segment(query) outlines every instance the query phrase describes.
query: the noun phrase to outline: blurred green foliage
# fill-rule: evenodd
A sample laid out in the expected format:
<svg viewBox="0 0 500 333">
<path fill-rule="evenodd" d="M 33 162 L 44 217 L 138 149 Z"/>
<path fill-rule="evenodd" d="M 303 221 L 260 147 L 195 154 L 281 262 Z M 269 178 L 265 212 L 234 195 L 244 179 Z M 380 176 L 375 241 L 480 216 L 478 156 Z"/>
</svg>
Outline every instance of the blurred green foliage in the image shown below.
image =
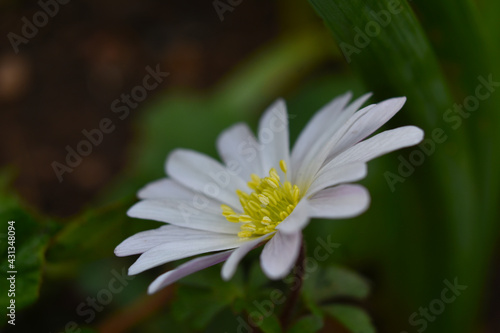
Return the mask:
<svg viewBox="0 0 500 333">
<path fill-rule="evenodd" d="M 480 19 L 475 4 L 468 0 L 435 2 L 427 1 L 414 3 L 422 19 L 420 23 L 407 1 L 347 1 L 309 0 L 341 46 L 355 41 L 360 30 L 352 29 L 357 27 L 369 34 L 370 25 L 378 24 L 380 31 L 358 54 L 346 52 L 346 58 L 352 57 L 352 64 L 369 87 L 384 96 L 403 94 L 408 96 L 409 119 L 423 128 L 429 137 L 436 128 L 443 129 L 450 138 L 438 147 L 439 152 L 428 157 L 432 166 L 426 168 L 428 180 L 419 184 L 416 204 L 426 209 L 419 220 L 406 220 L 407 225 L 418 224 L 427 229 L 420 240 L 428 249 L 417 254 L 425 264 L 421 266 L 414 265 L 414 256 L 407 256 L 408 272 L 424 271 L 425 290 L 416 289 L 415 304 L 424 304 L 440 293 L 442 278 L 458 276 L 470 286 L 468 293 L 448 311 L 429 330 L 438 331 L 471 332 L 479 313 L 485 279 L 489 271 L 489 261 L 498 232 L 498 172 L 498 155 L 499 96 L 494 94 L 479 101 L 474 114 L 467 114 L 457 127 L 451 126 L 445 115 L 448 110 L 465 103 L 467 96 L 477 97 L 480 77 L 498 79 L 498 65 L 491 60 L 496 48 L 486 37 L 487 28 Z M 400 287 L 400 293 L 408 293 L 408 285 L 415 285 L 423 280 L 409 276 Z M 440 194 L 431 196 L 426 193 L 431 189 Z M 426 29 L 434 42 L 433 46 L 425 34 Z M 410 209 L 405 215 L 416 214 L 415 209 Z M 399 247 L 394 246 L 393 256 L 398 254 Z M 439 39 L 432 37 L 439 34 Z"/>
<path fill-rule="evenodd" d="M 0 208 L 0 217 L 4 224 L 0 232 L 1 242 L 0 252 L 1 258 L 0 269 L 3 273 L 0 282 L 0 287 L 2 291 L 0 295 L 0 305 L 3 310 L 12 305 L 10 300 L 15 299 L 14 305 L 17 312 L 22 310 L 37 300 L 42 282 L 42 272 L 45 262 L 45 254 L 50 237 L 54 233 L 56 226 L 51 220 L 41 218 L 22 204 L 20 199 L 10 193 L 9 184 L 13 175 L 10 171 L 4 170 L 0 175 L 0 200 L 3 204 Z M 3 315 L 0 319 L 0 325 L 5 325 L 10 318 Z M 12 280 L 7 280 L 12 276 L 16 277 Z M 8 258 L 8 253 L 15 256 Z M 9 231 L 8 226 L 14 227 Z M 15 249 L 9 251 L 8 247 Z M 11 271 L 16 273 L 10 275 Z"/>
</svg>

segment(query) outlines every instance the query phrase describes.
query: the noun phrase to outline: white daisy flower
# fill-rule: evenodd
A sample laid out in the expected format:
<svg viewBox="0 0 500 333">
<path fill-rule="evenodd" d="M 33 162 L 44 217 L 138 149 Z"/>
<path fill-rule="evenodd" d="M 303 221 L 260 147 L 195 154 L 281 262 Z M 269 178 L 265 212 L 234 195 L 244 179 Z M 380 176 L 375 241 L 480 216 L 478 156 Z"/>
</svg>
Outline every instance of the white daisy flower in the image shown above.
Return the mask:
<svg viewBox="0 0 500 333">
<path fill-rule="evenodd" d="M 196 258 L 158 277 L 148 288 L 148 293 L 153 293 L 187 275 L 224 261 L 222 276 L 226 281 L 232 277 L 240 260 L 251 250 L 261 244 L 265 244 L 260 259 L 262 270 L 270 279 L 281 279 L 290 272 L 299 254 L 302 240 L 302 230 L 312 218 L 342 219 L 357 216 L 368 208 L 370 199 L 368 192 L 363 186 L 346 184 L 365 178 L 367 171 L 366 162 L 374 158 L 392 151 L 419 143 L 423 137 L 423 131 L 411 125 L 386 131 L 364 140 L 384 124 L 402 108 L 407 98 L 394 98 L 358 110 L 371 95 L 367 94 L 349 104 L 351 94 L 347 93 L 336 98 L 316 113 L 300 135 L 290 154 L 289 147 L 288 117 L 284 101 L 279 100 L 267 109 L 260 120 L 257 139 L 246 124 L 237 124 L 221 133 L 217 141 L 217 147 L 223 163 L 195 151 L 180 149 L 173 151 L 166 160 L 166 172 L 169 177 L 149 184 L 137 194 L 141 200 L 128 211 L 129 216 L 169 223 L 157 229 L 140 232 L 123 241 L 115 250 L 116 256 L 141 255 L 129 269 L 129 274 L 133 275 L 169 262 L 205 253 L 216 253 Z"/>
</svg>

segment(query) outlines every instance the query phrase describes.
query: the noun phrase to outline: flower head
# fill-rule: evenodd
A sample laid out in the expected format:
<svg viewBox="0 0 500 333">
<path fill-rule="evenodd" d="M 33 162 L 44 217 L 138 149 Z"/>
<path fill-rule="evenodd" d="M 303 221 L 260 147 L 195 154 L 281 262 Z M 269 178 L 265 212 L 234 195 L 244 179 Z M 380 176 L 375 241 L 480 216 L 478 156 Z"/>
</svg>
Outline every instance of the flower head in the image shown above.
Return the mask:
<svg viewBox="0 0 500 333">
<path fill-rule="evenodd" d="M 336 98 L 315 114 L 298 138 L 290 154 L 289 148 L 288 119 L 285 103 L 280 99 L 266 110 L 260 120 L 257 138 L 245 124 L 236 124 L 222 133 L 217 140 L 217 147 L 223 163 L 194 151 L 179 149 L 172 152 L 166 160 L 166 171 L 169 177 L 153 182 L 141 190 L 138 195 L 141 200 L 128 211 L 129 216 L 169 223 L 157 229 L 140 232 L 123 241 L 114 251 L 119 256 L 142 254 L 129 269 L 129 274 L 135 274 L 165 263 L 205 253 L 216 253 L 196 258 L 158 277 L 149 287 L 149 292 L 153 293 L 185 276 L 223 261 L 222 276 L 226 280 L 232 277 L 240 260 L 251 250 L 261 244 L 265 244 L 260 257 L 262 269 L 269 278 L 278 279 L 289 273 L 298 256 L 302 238 L 302 230 L 312 217 L 336 219 L 354 217 L 367 209 L 370 200 L 367 190 L 359 185 L 346 184 L 365 178 L 367 170 L 365 162 L 386 153 L 419 143 L 423 137 L 423 131 L 413 126 L 406 126 L 383 132 L 366 139 L 398 112 L 405 102 L 405 98 L 395 98 L 359 109 L 371 95 L 365 95 L 349 104 L 352 95 L 348 93 Z"/>
</svg>

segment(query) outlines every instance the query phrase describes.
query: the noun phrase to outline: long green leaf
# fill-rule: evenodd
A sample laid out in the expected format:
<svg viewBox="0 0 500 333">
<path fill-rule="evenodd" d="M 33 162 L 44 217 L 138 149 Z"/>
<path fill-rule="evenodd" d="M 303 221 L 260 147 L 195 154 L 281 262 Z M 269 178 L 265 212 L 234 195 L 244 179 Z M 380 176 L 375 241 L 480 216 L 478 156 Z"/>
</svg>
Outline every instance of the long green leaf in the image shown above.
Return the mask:
<svg viewBox="0 0 500 333">
<path fill-rule="evenodd" d="M 420 203 L 413 203 L 412 208 L 417 210 L 413 213 L 406 210 L 407 222 L 425 229 L 421 242 L 426 245 L 426 252 L 414 255 L 426 257 L 425 266 L 406 264 L 407 276 L 418 276 L 424 269 L 426 280 L 420 281 L 410 278 L 400 282 L 407 287 L 421 283 L 427 286 L 426 290 L 414 296 L 411 307 L 417 307 L 424 302 L 431 300 L 441 291 L 443 277 L 461 273 L 465 253 L 477 253 L 475 241 L 478 231 L 473 225 L 478 212 L 477 194 L 478 190 L 473 166 L 471 162 L 470 143 L 464 131 L 454 131 L 444 117 L 447 110 L 453 107 L 453 101 L 433 50 L 413 12 L 405 1 L 373 0 L 309 0 L 333 34 L 348 61 L 354 66 L 370 88 L 374 90 L 377 98 L 399 95 L 407 95 L 409 112 L 405 114 L 415 124 L 425 129 L 428 139 L 432 139 L 434 131 L 444 130 L 447 137 L 444 143 L 436 143 L 436 153 L 426 157 L 432 162 L 421 165 L 419 172 L 429 172 L 434 176 L 417 185 L 421 194 L 417 199 Z M 469 323 L 473 320 L 471 315 L 461 311 L 458 316 L 456 312 L 448 314 L 447 321 L 438 321 L 431 327 L 436 333 L 452 326 L 457 333 L 461 330 L 449 319 L 454 315 Z M 400 251 L 398 244 L 407 243 L 412 239 L 393 240 L 396 246 L 391 252 Z M 464 250 L 458 255 L 453 254 L 458 245 Z M 408 251 L 406 261 L 413 262 L 412 257 Z M 417 208 L 419 204 L 426 208 L 424 213 Z M 402 253 L 393 253 L 400 259 Z M 434 195 L 429 195 L 430 185 Z M 421 215 L 421 221 L 414 218 Z M 408 289 L 405 293 L 412 294 Z"/>
</svg>

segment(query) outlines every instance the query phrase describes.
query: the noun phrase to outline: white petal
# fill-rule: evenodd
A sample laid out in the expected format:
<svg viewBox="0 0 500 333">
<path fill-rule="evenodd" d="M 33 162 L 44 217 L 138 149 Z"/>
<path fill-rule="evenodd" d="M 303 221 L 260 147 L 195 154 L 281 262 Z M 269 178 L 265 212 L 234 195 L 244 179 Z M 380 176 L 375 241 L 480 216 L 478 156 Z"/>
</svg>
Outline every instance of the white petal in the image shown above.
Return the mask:
<svg viewBox="0 0 500 333">
<path fill-rule="evenodd" d="M 226 220 L 222 213 L 219 205 L 215 206 L 211 203 L 204 202 L 199 205 L 193 205 L 193 201 L 184 201 L 166 200 L 162 201 L 156 200 L 144 200 L 137 203 L 128 210 L 127 215 L 131 217 L 166 222 L 178 226 L 188 228 L 228 234 L 237 234 L 240 230 L 240 226 L 236 223 L 232 223 Z"/>
<path fill-rule="evenodd" d="M 231 170 L 232 170 L 244 180 L 250 180 L 250 174 L 255 173 L 261 175 L 266 172 L 262 168 L 262 164 L 260 154 L 260 149 L 259 144 L 250 129 L 246 124 L 236 124 L 220 134 L 217 141 L 217 147 L 219 154 L 226 165 Z"/>
<path fill-rule="evenodd" d="M 114 253 L 118 256 L 125 256 L 143 253 L 152 248 L 161 244 L 179 239 L 185 237 L 186 229 L 172 225 L 168 225 L 155 229 L 143 231 L 133 235 L 126 239 L 115 248 Z M 196 235 L 200 236 L 205 234 L 205 231 L 188 230 L 191 236 Z"/>
<path fill-rule="evenodd" d="M 299 166 L 299 170 L 295 176 L 294 183 L 298 185 L 301 188 L 308 188 L 321 166 L 323 165 L 330 152 L 346 130 L 343 130 L 352 119 L 367 112 L 371 108 L 375 106 L 373 105 L 369 106 L 355 113 L 362 104 L 364 104 L 371 94 L 365 94 L 353 102 L 339 113 L 335 118 L 329 120 L 329 125 L 323 133 L 318 133 L 314 140 L 314 144 L 311 145 L 307 151 L 304 158 L 298 160 L 294 160 L 294 167 L 296 162 Z"/>
<path fill-rule="evenodd" d="M 191 235 L 188 230 L 183 238 L 170 242 L 156 246 L 142 254 L 132 266 L 130 266 L 128 274 L 133 275 L 154 267 L 176 260 L 204 253 L 232 249 L 238 247 L 242 244 L 241 238 L 236 235 L 228 235 L 213 233 L 205 233 L 205 235 Z"/>
<path fill-rule="evenodd" d="M 414 126 L 405 126 L 394 129 L 385 131 L 374 136 L 357 144 L 341 153 L 337 156 L 329 163 L 330 167 L 355 162 L 366 162 L 377 157 L 402 148 L 415 145 L 422 141 L 424 133 L 421 129 Z"/>
<path fill-rule="evenodd" d="M 300 250 L 302 238 L 301 231 L 290 234 L 279 232 L 268 242 L 266 244 L 261 254 L 260 259 L 262 269 L 267 276 L 272 279 L 280 279 L 286 276 L 292 269 L 298 257 Z"/>
<path fill-rule="evenodd" d="M 231 254 L 234 251 L 232 250 L 227 251 L 197 258 L 189 261 L 172 270 L 165 273 L 156 278 L 150 285 L 148 289 L 148 293 L 152 294 L 169 285 L 186 276 L 198 271 L 217 264 L 227 259 Z"/>
<path fill-rule="evenodd" d="M 352 97 L 351 91 L 337 97 L 323 107 L 317 112 L 314 115 L 301 132 L 292 150 L 292 160 L 294 165 L 300 164 L 306 154 L 316 142 L 319 137 L 330 128 L 338 124 L 342 125 L 341 117 L 341 113 L 349 101 Z"/>
<path fill-rule="evenodd" d="M 270 169 L 275 167 L 280 177 L 284 177 L 284 175 L 280 169 L 279 164 L 281 160 L 284 160 L 288 166 L 289 171 L 286 171 L 291 179 L 293 171 L 290 164 L 289 147 L 288 116 L 285 103 L 282 99 L 279 99 L 266 110 L 260 119 L 258 133 L 259 141 L 261 145 L 262 153 L 261 157 L 263 170 L 266 174 L 258 176 L 266 176 Z"/>
<path fill-rule="evenodd" d="M 297 205 L 291 214 L 282 222 L 276 227 L 281 233 L 288 233 L 286 234 L 295 233 L 303 229 L 309 222 L 309 211 L 308 200 L 302 199 Z"/>
<path fill-rule="evenodd" d="M 359 185 L 340 185 L 335 187 L 326 189 L 319 192 L 310 199 L 309 198 L 310 212 L 310 216 L 318 218 L 327 218 L 338 219 L 354 217 L 365 211 L 369 205 L 370 199 L 368 191 L 363 187 Z"/>
<path fill-rule="evenodd" d="M 343 183 L 352 182 L 357 181 L 366 177 L 367 171 L 367 167 L 365 163 L 360 162 L 356 163 L 337 165 L 328 164 L 320 169 L 320 171 L 311 185 L 307 190 L 307 197 L 315 194 L 322 189 Z"/>
<path fill-rule="evenodd" d="M 214 198 L 233 207 L 241 207 L 238 197 L 235 193 L 237 189 L 246 190 L 247 186 L 245 181 L 233 173 L 215 160 L 207 156 L 197 152 L 183 149 L 179 149 L 172 152 L 168 158 L 166 168 L 169 175 L 174 179 L 185 186 L 195 191 L 202 193 L 207 196 Z"/>
<path fill-rule="evenodd" d="M 354 117 L 348 121 L 340 131 L 340 132 L 344 132 L 341 138 L 336 143 L 334 148 L 330 151 L 328 160 L 369 136 L 383 125 L 397 113 L 402 107 L 406 101 L 406 97 L 401 97 L 399 98 L 394 98 L 378 103 L 367 112 L 360 113 L 359 117 Z"/>
<path fill-rule="evenodd" d="M 192 199 L 196 194 L 195 192 L 187 188 L 182 185 L 171 179 L 164 178 L 155 181 L 148 184 L 138 192 L 138 197 L 141 199 Z"/>
<path fill-rule="evenodd" d="M 255 239 L 250 240 L 243 244 L 235 250 L 232 253 L 228 260 L 224 263 L 221 274 L 223 279 L 227 281 L 233 276 L 236 270 L 237 266 L 243 257 L 250 251 L 255 248 L 258 244 L 262 242 L 271 235 L 275 233 L 273 232 Z"/>
</svg>

